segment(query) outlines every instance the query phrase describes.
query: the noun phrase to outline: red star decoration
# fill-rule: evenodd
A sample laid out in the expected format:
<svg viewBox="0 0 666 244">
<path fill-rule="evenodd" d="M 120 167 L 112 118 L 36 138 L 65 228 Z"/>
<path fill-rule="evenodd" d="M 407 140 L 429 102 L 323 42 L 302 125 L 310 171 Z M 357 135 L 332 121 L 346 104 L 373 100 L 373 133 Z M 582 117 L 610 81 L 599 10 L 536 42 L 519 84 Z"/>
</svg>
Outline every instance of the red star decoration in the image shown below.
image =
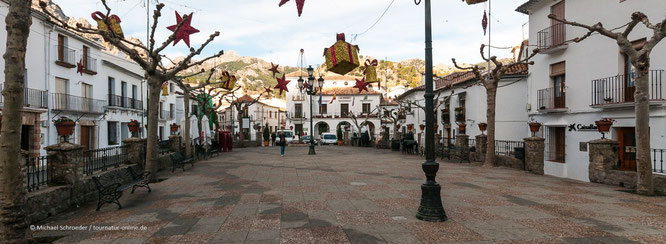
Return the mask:
<svg viewBox="0 0 666 244">
<path fill-rule="evenodd" d="M 303 11 L 304 4 L 305 0 L 296 0 L 296 3 L 298 12 L 298 16 L 300 17 Z M 279 4 L 279 8 L 280 7 L 289 1 L 290 0 L 281 0 Z"/>
<path fill-rule="evenodd" d="M 279 64 L 274 65 L 271 61 L 271 68 L 268 70 L 272 72 L 273 76 L 274 79 L 276 74 L 277 73 L 281 73 L 278 70 Z"/>
<path fill-rule="evenodd" d="M 83 64 L 82 60 L 83 62 L 82 58 L 78 63 L 77 61 L 77 73 L 80 73 L 81 77 L 83 74 L 84 68 Z"/>
<path fill-rule="evenodd" d="M 360 79 L 362 80 L 356 79 L 356 85 L 353 87 L 359 89 L 359 93 L 361 93 L 362 90 L 368 91 L 367 85 L 369 84 L 365 82 L 365 78 Z"/>
<path fill-rule="evenodd" d="M 275 89 L 280 89 L 280 95 L 282 95 L 283 91 L 289 91 L 287 87 L 287 84 L 291 81 L 285 79 L 285 74 L 283 74 L 282 78 L 277 78 L 278 83 L 275 87 Z"/>
<path fill-rule="evenodd" d="M 269 95 L 272 94 L 273 90 L 269 87 L 266 87 L 265 90 L 265 92 L 269 94 Z"/>
<path fill-rule="evenodd" d="M 183 17 L 176 11 L 177 24 L 168 27 L 166 28 L 172 31 L 176 31 L 176 29 L 181 22 L 182 22 L 184 18 L 187 18 L 175 35 L 174 46 L 181 40 L 185 42 L 188 47 L 190 47 L 190 41 L 189 36 L 192 34 L 197 33 L 200 31 L 199 30 L 192 27 L 191 25 L 191 21 L 193 17 L 193 13 L 191 13 L 188 18 L 188 15 L 183 15 Z"/>
</svg>

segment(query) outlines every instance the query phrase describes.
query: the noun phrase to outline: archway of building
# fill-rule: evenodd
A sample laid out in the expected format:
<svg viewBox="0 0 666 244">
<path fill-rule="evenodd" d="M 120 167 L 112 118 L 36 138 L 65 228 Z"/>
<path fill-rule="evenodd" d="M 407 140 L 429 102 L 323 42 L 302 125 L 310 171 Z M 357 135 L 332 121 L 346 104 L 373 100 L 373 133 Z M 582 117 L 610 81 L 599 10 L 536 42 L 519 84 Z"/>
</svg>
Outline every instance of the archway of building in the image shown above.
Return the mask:
<svg viewBox="0 0 666 244">
<path fill-rule="evenodd" d="M 317 122 L 314 127 L 315 133 L 316 136 L 320 136 L 323 133 L 332 132 L 330 131 L 330 127 L 327 122 L 319 121 L 321 122 Z"/>
<path fill-rule="evenodd" d="M 367 131 L 368 131 L 371 138 L 374 138 L 376 134 L 375 133 L 375 126 L 373 122 L 367 121 L 368 122 L 364 122 L 360 125 L 363 127 L 366 127 Z"/>
</svg>

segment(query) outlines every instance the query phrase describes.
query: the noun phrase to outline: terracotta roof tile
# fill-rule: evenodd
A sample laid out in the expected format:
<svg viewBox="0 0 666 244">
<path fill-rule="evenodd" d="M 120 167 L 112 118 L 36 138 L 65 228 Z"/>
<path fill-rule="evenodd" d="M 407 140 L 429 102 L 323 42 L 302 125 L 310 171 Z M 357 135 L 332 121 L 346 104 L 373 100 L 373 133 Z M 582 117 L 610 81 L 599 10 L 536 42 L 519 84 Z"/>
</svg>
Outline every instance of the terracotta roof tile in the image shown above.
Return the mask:
<svg viewBox="0 0 666 244">
<path fill-rule="evenodd" d="M 244 103 L 248 102 L 246 103 L 253 102 L 254 100 L 254 98 L 253 98 L 246 94 L 246 95 L 243 96 L 237 99 L 238 102 L 242 102 Z"/>
</svg>

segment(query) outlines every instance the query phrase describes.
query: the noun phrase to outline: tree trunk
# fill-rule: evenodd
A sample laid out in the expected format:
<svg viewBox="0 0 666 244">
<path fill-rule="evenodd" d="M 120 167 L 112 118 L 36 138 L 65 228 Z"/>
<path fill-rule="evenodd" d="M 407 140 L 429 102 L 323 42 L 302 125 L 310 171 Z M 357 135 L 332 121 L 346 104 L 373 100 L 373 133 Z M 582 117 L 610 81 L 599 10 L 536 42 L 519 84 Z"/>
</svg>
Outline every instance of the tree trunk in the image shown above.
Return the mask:
<svg viewBox="0 0 666 244">
<path fill-rule="evenodd" d="M 635 81 L 636 89 L 634 97 L 635 101 L 636 125 L 636 142 L 637 148 L 636 152 L 637 174 L 637 193 L 645 195 L 654 195 L 654 191 L 652 179 L 652 173 L 650 149 L 649 113 L 649 58 L 646 53 L 644 56 L 638 57 L 638 59 L 634 64 L 637 70 L 637 76 Z"/>
<path fill-rule="evenodd" d="M 245 140 L 244 132 L 242 127 L 243 111 L 244 111 L 243 107 L 241 103 L 240 102 L 237 106 L 236 104 L 237 112 L 238 128 L 239 138 L 239 142 L 238 146 L 242 148 L 244 145 L 244 138 Z"/>
<path fill-rule="evenodd" d="M 184 90 L 184 113 L 185 113 L 183 133 L 183 140 L 185 144 L 185 152 L 186 158 L 190 158 L 192 154 L 191 140 L 190 129 L 192 125 L 190 123 L 190 108 L 189 89 L 188 91 L 186 87 Z"/>
<path fill-rule="evenodd" d="M 146 168 L 145 170 L 151 172 L 150 177 L 150 181 L 153 182 L 156 180 L 158 143 L 158 121 L 161 86 L 163 81 L 156 77 L 148 77 L 149 92 L 148 115 L 147 123 L 148 127 L 146 153 Z"/>
<path fill-rule="evenodd" d="M 0 148 L 0 243 L 25 243 L 30 238 L 27 228 L 26 214 L 24 207 L 26 202 L 22 164 L 20 148 L 21 134 L 22 112 L 24 92 L 25 58 L 27 41 L 29 34 L 29 28 L 32 23 L 31 14 L 31 2 L 23 0 L 10 0 L 9 5 L 9 11 L 5 19 L 7 32 L 6 51 L 3 57 L 5 61 L 4 74 L 5 86 L 3 90 L 4 102 Z"/>
<path fill-rule="evenodd" d="M 495 130 L 496 126 L 495 119 L 496 106 L 497 86 L 496 82 L 490 84 L 486 84 L 487 100 L 487 146 L 485 160 L 483 165 L 491 167 L 496 165 L 495 139 Z"/>
</svg>

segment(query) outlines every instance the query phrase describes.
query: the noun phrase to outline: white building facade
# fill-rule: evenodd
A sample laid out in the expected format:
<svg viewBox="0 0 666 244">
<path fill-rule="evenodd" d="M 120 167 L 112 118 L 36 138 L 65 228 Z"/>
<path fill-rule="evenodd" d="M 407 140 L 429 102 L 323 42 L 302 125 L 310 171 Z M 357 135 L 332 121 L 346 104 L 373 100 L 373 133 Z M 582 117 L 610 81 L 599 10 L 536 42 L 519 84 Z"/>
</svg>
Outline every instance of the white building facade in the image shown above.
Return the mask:
<svg viewBox="0 0 666 244">
<path fill-rule="evenodd" d="M 292 81 L 287 85 L 289 90 L 286 94 L 287 120 L 287 129 L 294 131 L 295 135 L 310 135 L 310 106 L 312 106 L 313 127 L 315 139 L 319 139 L 321 134 L 326 132 L 335 133 L 339 126 L 350 137 L 355 131 L 359 135 L 367 130 L 372 138 L 376 138 L 380 132 L 381 122 L 379 105 L 381 101 L 381 93 L 375 90 L 372 83 L 368 87 L 368 91 L 359 92 L 354 86 L 359 77 L 332 75 L 324 77 L 324 83 L 321 94 L 321 104 L 319 95 L 312 96 L 312 102 L 309 95 L 299 90 L 297 80 L 301 77 L 307 80 L 307 73 L 298 71 L 286 75 L 287 79 Z M 357 116 L 357 123 L 362 127 L 359 131 L 352 119 L 352 115 Z"/>
<path fill-rule="evenodd" d="M 564 41 L 583 36 L 587 29 L 562 25 L 549 19 L 548 14 L 554 14 L 561 18 L 591 25 L 601 22 L 607 28 L 621 27 L 629 22 L 633 12 L 640 11 L 644 13 L 653 21 L 661 21 L 666 14 L 663 0 L 625 1 L 611 1 L 601 0 L 573 1 L 531 0 L 520 6 L 517 11 L 529 15 L 529 44 L 540 47 L 541 53 L 534 58 L 535 65 L 530 67 L 528 82 L 528 103 L 530 117 L 544 124 L 541 133 L 546 139 L 546 159 L 544 170 L 546 174 L 589 182 L 587 142 L 601 137 L 594 127 L 595 121 L 605 118 L 616 120 L 608 137 L 620 142 L 620 160 L 616 168 L 622 170 L 636 170 L 635 161 L 635 117 L 633 95 L 635 89 L 633 69 L 628 58 L 618 48 L 616 41 L 600 35 L 593 35 L 579 43 L 568 43 Z M 652 50 L 650 77 L 650 115 L 651 147 L 657 149 L 666 148 L 666 89 L 663 71 L 666 67 L 666 45 L 662 42 Z M 640 23 L 629 36 L 635 47 L 640 48 L 653 33 Z"/>
</svg>

